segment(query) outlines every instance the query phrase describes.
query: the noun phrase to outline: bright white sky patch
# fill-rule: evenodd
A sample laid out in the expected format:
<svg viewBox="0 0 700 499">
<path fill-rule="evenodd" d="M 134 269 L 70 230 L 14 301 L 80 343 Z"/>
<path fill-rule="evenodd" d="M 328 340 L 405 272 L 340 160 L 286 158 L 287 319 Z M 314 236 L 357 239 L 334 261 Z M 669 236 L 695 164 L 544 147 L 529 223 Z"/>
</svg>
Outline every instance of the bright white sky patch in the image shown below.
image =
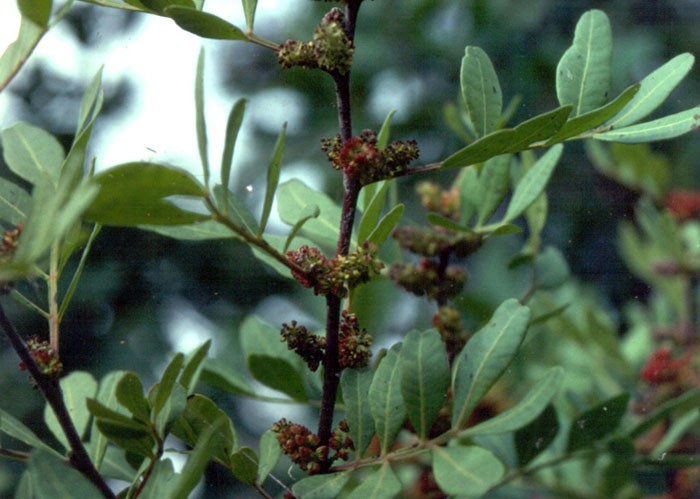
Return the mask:
<svg viewBox="0 0 700 499">
<path fill-rule="evenodd" d="M 30 58 L 28 65 L 48 62 L 53 72 L 73 79 L 77 76 L 86 85 L 104 63 L 103 82 L 106 87 L 128 74 L 135 90 L 124 112 L 109 118 L 99 118 L 91 143 L 92 151 L 97 152 L 97 170 L 128 161 L 143 160 L 173 164 L 187 169 L 197 175 L 201 174 L 195 131 L 194 84 L 197 56 L 201 46 L 207 47 L 217 43 L 244 43 L 208 41 L 183 31 L 169 19 L 140 13 L 139 25 L 122 37 L 112 32 L 88 50 L 80 46 L 60 23 L 46 35 Z M 217 180 L 228 112 L 238 96 L 223 95 L 207 76 L 205 91 L 207 122 L 209 133 L 209 152 L 213 178 Z M 294 23 L 294 14 L 302 0 L 259 0 L 255 26 L 271 24 Z M 284 114 L 296 124 L 304 117 L 302 107 L 288 105 L 283 114 L 279 109 L 280 103 L 262 98 L 254 110 L 257 116 L 265 114 L 279 118 L 267 121 L 266 126 L 280 130 Z M 20 18 L 14 1 L 4 0 L 0 3 L 0 51 L 4 49 L 17 35 Z M 230 0 L 207 0 L 204 10 L 214 13 L 240 27 L 245 27 L 242 3 Z M 13 111 L 11 92 L 2 92 L 0 96 L 0 128 L 6 128 L 18 119 Z M 246 160 L 246 125 L 244 121 L 233 165 Z M 206 71 L 211 72 L 216 62 L 211 51 Z M 115 13 L 114 9 L 102 8 L 99 15 L 106 16 Z"/>
</svg>

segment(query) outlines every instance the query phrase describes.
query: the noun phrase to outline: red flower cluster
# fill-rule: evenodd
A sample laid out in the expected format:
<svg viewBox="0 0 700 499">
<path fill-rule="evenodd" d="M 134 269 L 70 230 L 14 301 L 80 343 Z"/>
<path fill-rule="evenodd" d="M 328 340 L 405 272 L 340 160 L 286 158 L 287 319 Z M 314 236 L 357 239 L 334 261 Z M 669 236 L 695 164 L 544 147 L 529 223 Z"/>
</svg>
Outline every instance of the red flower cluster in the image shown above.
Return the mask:
<svg viewBox="0 0 700 499">
<path fill-rule="evenodd" d="M 379 148 L 377 144 L 377 134 L 371 130 L 364 130 L 360 135 L 349 139 L 343 143 L 339 136 L 328 138 L 322 140 L 322 148 L 335 169 L 344 171 L 347 176 L 358 180 L 363 185 L 394 177 L 407 169 L 409 163 L 419 157 L 419 150 L 415 141 L 393 141 L 384 148 Z"/>
<path fill-rule="evenodd" d="M 63 366 L 56 353 L 50 345 L 48 341 L 41 341 L 37 336 L 32 336 L 27 341 L 27 346 L 32 357 L 43 374 L 50 376 L 59 376 L 63 370 Z M 28 368 L 24 362 L 20 362 L 19 369 L 24 371 Z"/>
<path fill-rule="evenodd" d="M 678 377 L 680 371 L 689 364 L 691 357 L 691 352 L 679 358 L 674 358 L 670 347 L 661 347 L 653 352 L 641 372 L 641 378 L 649 384 L 658 384 L 675 381 Z"/>
<path fill-rule="evenodd" d="M 283 452 L 304 471 L 311 475 L 318 473 L 323 469 L 321 464 L 329 459 L 329 450 L 335 450 L 334 455 L 330 456 L 330 462 L 340 459 L 346 460 L 348 456 L 348 451 L 354 449 L 354 444 L 347 434 L 349 430 L 345 421 L 340 421 L 339 428 L 335 429 L 328 445 L 321 445 L 320 439 L 305 426 L 290 422 L 283 418 L 272 425 L 272 431 L 277 433 L 277 438 Z"/>
<path fill-rule="evenodd" d="M 668 193 L 664 199 L 664 203 L 675 219 L 681 221 L 700 218 L 700 191 L 675 190 Z"/>
</svg>

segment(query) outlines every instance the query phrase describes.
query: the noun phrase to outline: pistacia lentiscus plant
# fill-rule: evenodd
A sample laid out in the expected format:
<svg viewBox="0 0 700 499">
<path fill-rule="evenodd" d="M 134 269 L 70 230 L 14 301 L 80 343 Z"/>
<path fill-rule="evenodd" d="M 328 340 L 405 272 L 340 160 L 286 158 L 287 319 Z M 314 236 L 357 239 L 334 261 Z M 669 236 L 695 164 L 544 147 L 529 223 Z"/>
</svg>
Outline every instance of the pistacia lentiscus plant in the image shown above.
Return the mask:
<svg viewBox="0 0 700 499">
<path fill-rule="evenodd" d="M 204 105 L 203 52 L 194 82 L 201 178 L 166 164 L 135 161 L 94 173 L 86 148 L 103 103 L 100 70 L 85 91 L 73 142 L 67 153 L 52 134 L 22 121 L 2 131 L 3 158 L 21 184 L 0 178 L 0 217 L 5 229 L 0 248 L 3 300 L 15 299 L 46 318 L 47 333 L 18 331 L 0 306 L 0 327 L 46 403 L 45 423 L 57 441 L 49 444 L 14 416 L 0 409 L 0 431 L 26 447 L 0 442 L 0 457 L 27 463 L 15 497 L 188 498 L 212 462 L 265 497 L 332 498 L 449 497 L 641 497 L 655 492 L 690 498 L 700 482 L 698 427 L 700 398 L 697 296 L 700 267 L 700 194 L 669 189 L 665 180 L 668 163 L 640 143 L 670 139 L 695 130 L 700 122 L 700 108 L 648 119 L 692 68 L 694 56 L 681 53 L 611 99 L 612 34 L 607 15 L 597 9 L 583 13 L 553 77 L 559 107 L 514 125 L 493 65 L 483 49 L 467 45 L 461 63 L 458 105 L 448 108 L 447 123 L 467 144 L 438 163 L 419 164 L 420 147 L 412 138 L 390 141 L 391 114 L 377 130 L 353 130 L 351 70 L 357 54 L 354 35 L 363 0 L 341 0 L 324 15 L 306 40 L 268 40 L 255 31 L 256 0 L 243 0 L 245 30 L 203 9 L 204 0 L 89 0 L 95 5 L 166 17 L 198 36 L 261 45 L 284 67 L 324 72 L 335 84 L 339 129 L 337 135 L 321 138 L 319 148 L 342 183 L 342 199 L 334 200 L 297 179 L 278 185 L 286 139 L 284 126 L 268 162 L 267 189 L 259 218 L 229 190 L 233 153 L 247 101 L 233 102 L 226 130 L 220 178 L 211 176 Z M 60 325 L 85 267 L 89 250 L 103 225 L 130 227 L 188 240 L 234 239 L 245 242 L 269 268 L 325 300 L 324 330 L 319 333 L 292 316 L 270 325 L 253 316 L 243 322 L 237 337 L 247 366 L 208 359 L 209 341 L 186 355 L 174 355 L 157 383 L 145 390 L 138 373 L 117 371 L 98 380 L 86 371 L 63 372 Z M 570 277 L 561 251 L 542 242 L 548 209 L 546 188 L 567 142 L 584 141 L 592 163 L 600 172 L 641 193 L 636 224 L 627 221 L 620 230 L 620 248 L 632 272 L 649 283 L 653 293 L 649 305 L 627 308 L 629 331 L 621 341 L 608 313 Z M 207 382 L 243 397 L 258 398 L 253 381 L 278 391 L 286 400 L 319 408 L 315 427 L 282 414 L 260 438 L 257 451 L 240 443 L 231 416 L 197 389 Z M 524 290 L 514 280 L 512 296 L 481 315 L 463 305 L 467 266 L 492 240 L 525 231 L 522 247 L 509 262 L 530 276 Z M 359 310 L 377 284 L 391 282 L 431 303 L 433 329 L 407 331 L 390 348 L 372 352 L 373 331 L 366 330 Z M 23 17 L 19 37 L 0 58 L 0 83 L 5 89 L 45 33 L 71 9 L 70 0 L 54 9 L 51 0 L 17 0 Z M 408 224 L 398 199 L 397 178 L 422 174 L 416 193 L 427 213 L 427 225 Z M 266 226 L 275 200 L 289 231 L 285 236 L 269 232 Z M 16 286 L 27 279 L 46 288 L 45 303 L 34 302 Z M 186 464 L 176 471 L 168 441 L 180 440 Z M 455 171 L 448 188 L 431 181 L 430 172 Z M 201 203 L 200 210 L 190 211 L 170 198 L 185 196 Z M 67 268 L 74 269 L 64 290 L 57 282 Z M 493 279 L 511 279 L 507 269 Z M 78 265 L 65 265 L 78 252 Z"/>
</svg>

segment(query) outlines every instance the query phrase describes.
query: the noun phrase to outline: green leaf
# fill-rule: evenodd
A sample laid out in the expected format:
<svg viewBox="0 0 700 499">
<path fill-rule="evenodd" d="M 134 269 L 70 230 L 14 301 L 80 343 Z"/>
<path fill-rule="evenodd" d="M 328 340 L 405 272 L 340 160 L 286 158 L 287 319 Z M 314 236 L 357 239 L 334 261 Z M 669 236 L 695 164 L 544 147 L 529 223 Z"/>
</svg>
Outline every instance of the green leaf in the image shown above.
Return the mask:
<svg viewBox="0 0 700 499">
<path fill-rule="evenodd" d="M 75 371 L 60 380 L 60 386 L 66 407 L 77 432 L 81 437 L 84 435 L 90 420 L 90 415 L 86 405 L 86 399 L 94 397 L 97 391 L 97 383 L 90 373 L 79 371 Z M 44 421 L 53 434 L 66 450 L 70 450 L 70 446 L 58 421 L 51 407 L 47 404 L 44 411 Z"/>
<path fill-rule="evenodd" d="M 101 87 L 103 67 L 100 67 L 87 86 L 84 92 L 80 107 L 78 122 L 76 128 L 76 136 L 74 143 L 78 141 L 81 134 L 83 134 L 94 121 L 102 107 L 104 95 Z"/>
<path fill-rule="evenodd" d="M 57 456 L 62 458 L 63 456 L 46 444 L 42 440 L 20 421 L 5 411 L 0 408 L 0 432 L 4 433 L 9 436 L 34 448 L 41 449 L 45 451 L 50 452 Z"/>
<path fill-rule="evenodd" d="M 149 404 L 144 395 L 144 388 L 137 374 L 133 372 L 126 372 L 122 377 L 116 387 L 116 396 L 117 400 L 123 407 L 127 408 L 134 418 L 144 423 L 150 422 L 150 409 Z"/>
<path fill-rule="evenodd" d="M 512 156 L 509 154 L 494 157 L 485 162 L 479 172 L 478 187 L 476 190 L 479 194 L 479 199 L 469 200 L 478 207 L 478 216 L 477 225 L 483 225 L 493 214 L 501 203 L 503 199 L 508 191 L 510 176 L 510 169 L 512 161 Z"/>
<path fill-rule="evenodd" d="M 700 406 L 700 388 L 696 388 L 688 391 L 664 403 L 658 407 L 645 419 L 632 428 L 627 434 L 632 439 L 638 438 L 661 421 L 670 417 L 673 413 L 685 411 Z"/>
<path fill-rule="evenodd" d="M 241 98 L 236 101 L 232 107 L 228 117 L 226 129 L 225 140 L 222 156 L 221 167 L 221 185 L 227 188 L 222 188 L 222 200 L 221 207 L 227 215 L 228 205 L 228 199 L 230 180 L 230 175 L 232 167 L 232 163 L 235 147 L 247 104 L 247 100 Z"/>
<path fill-rule="evenodd" d="M 513 298 L 502 303 L 494 313 L 490 321 L 475 334 L 470 339 L 458 357 L 453 368 L 453 377 L 452 381 L 454 397 L 452 427 L 456 429 L 462 428 L 473 410 L 486 393 L 500 377 L 517 352 L 527 329 L 531 311 Z"/>
<path fill-rule="evenodd" d="M 158 13 L 162 14 L 165 8 L 172 6 L 180 6 L 195 9 L 195 5 L 193 0 L 126 0 L 128 3 L 135 4 L 139 3 L 149 9 Z"/>
<path fill-rule="evenodd" d="M 314 190 L 310 188 L 297 179 L 292 179 L 279 186 L 277 199 L 279 216 L 286 224 L 293 225 L 303 218 L 309 216 L 309 207 L 317 206 L 320 210 L 320 217 L 310 219 L 306 222 L 300 232 L 311 240 L 328 248 L 335 248 L 338 235 L 341 211 L 339 206 L 325 194 Z"/>
<path fill-rule="evenodd" d="M 203 171 L 204 184 L 208 189 L 210 176 L 210 169 L 208 155 L 208 145 L 206 123 L 205 113 L 204 80 L 205 53 L 203 48 L 201 48 L 199 54 L 197 62 L 195 84 L 196 129 L 197 137 L 198 150 Z"/>
<path fill-rule="evenodd" d="M 260 455 L 257 472 L 257 476 L 255 480 L 256 484 L 262 484 L 270 473 L 272 472 L 277 464 L 282 453 L 282 450 L 277 439 L 277 434 L 268 429 L 260 438 L 259 445 Z"/>
<path fill-rule="evenodd" d="M 536 257 L 534 267 L 534 284 L 537 289 L 553 289 L 564 284 L 570 275 L 568 264 L 565 258 L 559 250 L 551 246 L 546 246 Z"/>
<path fill-rule="evenodd" d="M 268 165 L 266 190 L 261 217 L 260 224 L 257 235 L 261 236 L 265 230 L 272 207 L 276 190 L 278 186 L 283 152 L 285 146 L 287 123 L 285 122 L 273 149 Z"/>
<path fill-rule="evenodd" d="M 243 202 L 230 191 L 222 185 L 216 185 L 213 190 L 216 201 L 229 219 L 236 225 L 252 235 L 256 234 L 258 229 L 258 225 L 253 215 Z M 223 203 L 225 199 L 226 204 Z"/>
<path fill-rule="evenodd" d="M 347 495 L 347 499 L 390 499 L 398 495 L 402 489 L 402 484 L 387 461 L 380 466 L 374 469 L 368 474 L 362 477 L 360 485 Z"/>
<path fill-rule="evenodd" d="M 308 220 L 320 217 L 320 208 L 316 205 L 309 205 L 304 208 L 301 218 L 294 224 L 287 237 L 281 252 L 286 253 L 291 246 L 295 239 L 297 234 Z M 285 275 L 289 274 L 287 267 L 282 267 L 281 272 Z M 268 236 L 268 242 L 272 242 Z M 261 258 L 262 254 L 257 256 Z M 271 239 L 274 240 L 274 235 Z"/>
<path fill-rule="evenodd" d="M 32 477 L 29 471 L 25 469 L 21 476 L 19 481 L 15 490 L 14 499 L 34 499 L 36 495 L 33 489 L 34 483 L 33 485 Z"/>
<path fill-rule="evenodd" d="M 242 0 L 247 29 L 249 33 L 253 31 L 255 14 L 256 9 L 257 5 L 257 0 Z"/>
<path fill-rule="evenodd" d="M 329 497 L 338 497 L 342 490 L 349 480 L 352 472 L 346 471 L 344 472 L 336 473 L 312 476 L 305 478 L 292 485 L 292 491 L 296 497 L 307 499 L 326 499 Z"/>
<path fill-rule="evenodd" d="M 41 450 L 33 451 L 27 465 L 33 483 L 34 499 L 70 499 L 78 497 L 87 498 L 95 498 L 103 496 L 101 492 L 77 470 L 65 463 L 63 459 L 59 458 L 52 454 Z"/>
<path fill-rule="evenodd" d="M 145 486 L 138 495 L 139 499 L 156 499 L 169 498 L 173 495 L 174 488 L 177 482 L 177 475 L 174 471 L 173 462 L 169 459 L 162 459 L 157 461 L 147 481 Z"/>
<path fill-rule="evenodd" d="M 585 144 L 586 152 L 596 169 L 600 172 L 632 190 L 648 194 L 654 199 L 660 201 L 668 191 L 672 174 L 671 162 L 669 157 L 655 150 L 648 144 L 631 144 L 613 143 L 609 146 L 599 141 L 587 141 Z"/>
<path fill-rule="evenodd" d="M 374 194 L 364 210 L 362 217 L 361 217 L 358 229 L 358 241 L 363 242 L 367 240 L 369 236 L 376 226 L 378 222 L 385 204 L 386 198 L 386 194 L 390 185 L 388 181 L 383 181 L 375 184 Z"/>
<path fill-rule="evenodd" d="M 105 406 L 111 409 L 116 410 L 120 407 L 116 398 L 116 386 L 125 373 L 124 371 L 116 371 L 106 374 L 100 381 L 97 393 L 96 400 Z M 91 439 L 89 445 L 89 451 L 96 468 L 100 470 L 107 447 L 107 439 L 103 434 L 98 431 L 95 418 L 90 431 Z"/>
<path fill-rule="evenodd" d="M 593 9 L 584 13 L 578 22 L 575 31 L 573 45 L 565 51 L 557 67 L 556 86 L 558 100 L 561 105 L 573 104 L 574 108 L 572 112 L 573 116 L 578 116 L 597 108 L 605 103 L 609 94 L 611 78 L 612 44 L 612 34 L 609 20 L 606 14 L 600 10 Z"/>
<path fill-rule="evenodd" d="M 100 68 L 86 88 L 81 102 L 75 136 L 72 146 L 61 167 L 61 182 L 67 189 L 71 189 L 79 183 L 80 179 L 84 177 L 84 170 L 86 154 L 94 123 L 102 108 L 104 101 L 104 93 L 101 88 L 102 76 L 102 68 Z"/>
<path fill-rule="evenodd" d="M 230 393 L 240 394 L 248 396 L 255 396 L 256 392 L 250 385 L 245 377 L 233 366 L 229 362 L 225 362 L 221 359 L 212 359 L 210 358 L 205 361 L 201 376 L 202 382 Z"/>
<path fill-rule="evenodd" d="M 127 455 L 124 450 L 116 446 L 110 445 L 106 450 L 99 469 L 100 473 L 106 478 L 112 478 L 128 482 L 132 482 L 136 477 L 136 470 L 127 460 Z M 102 435 L 95 426 L 95 433 Z"/>
<path fill-rule="evenodd" d="M 145 426 L 130 424 L 109 419 L 98 419 L 96 425 L 99 431 L 110 441 L 119 447 L 136 456 L 154 458 L 154 450 L 156 443 L 153 437 Z"/>
<path fill-rule="evenodd" d="M 37 25 L 42 27 L 46 27 L 51 14 L 52 4 L 52 0 L 17 0 L 19 10 L 22 16 L 28 19 Z"/>
<path fill-rule="evenodd" d="M 477 435 L 485 435 L 505 433 L 514 431 L 524 427 L 537 418 L 557 394 L 563 383 L 564 377 L 564 370 L 560 367 L 549 368 L 545 375 L 528 392 L 523 399 L 511 408 L 477 425 L 460 432 L 460 437 L 465 437 Z"/>
<path fill-rule="evenodd" d="M 360 459 L 370 442 L 375 432 L 373 423 L 373 419 L 368 400 L 369 391 L 373 375 L 372 369 L 367 368 L 363 369 L 346 369 L 342 371 L 340 382 L 345 408 L 345 417 L 350 430 L 350 436 L 353 441 L 356 457 Z"/>
<path fill-rule="evenodd" d="M 401 203 L 395 206 L 385 215 L 381 218 L 372 232 L 368 236 L 367 240 L 375 244 L 379 247 L 381 247 L 393 230 L 398 224 L 403 214 L 405 205 Z"/>
<path fill-rule="evenodd" d="M 255 485 L 258 471 L 258 459 L 253 449 L 246 447 L 242 447 L 232 454 L 230 458 L 231 470 L 236 479 L 243 483 L 250 485 Z"/>
<path fill-rule="evenodd" d="M 191 354 L 186 361 L 179 380 L 180 384 L 187 390 L 188 395 L 192 394 L 197 384 L 208 352 L 211 345 L 211 339 L 206 341 Z"/>
<path fill-rule="evenodd" d="M 467 493 L 471 496 L 477 497 L 483 495 L 503 477 L 505 469 L 502 463 L 488 450 L 474 446 L 456 446 L 452 447 L 432 447 L 434 477 L 443 492 L 457 495 Z"/>
<path fill-rule="evenodd" d="M 501 223 L 507 223 L 513 220 L 519 216 L 538 198 L 545 188 L 563 151 L 563 147 L 559 144 L 549 149 L 525 174 L 516 185 L 513 195 L 503 219 Z"/>
<path fill-rule="evenodd" d="M 561 107 L 530 119 L 512 128 L 504 129 L 488 134 L 452 155 L 443 161 L 442 168 L 459 168 L 483 162 L 491 158 L 502 154 L 519 152 L 529 148 L 535 143 L 549 139 L 564 125 L 571 111 L 571 105 Z"/>
<path fill-rule="evenodd" d="M 377 148 L 381 150 L 387 147 L 389 141 L 390 135 L 391 121 L 393 117 L 397 110 L 393 110 L 388 113 L 377 135 Z"/>
<path fill-rule="evenodd" d="M 684 53 L 675 57 L 645 77 L 640 83 L 640 90 L 635 96 L 608 124 L 611 128 L 621 128 L 637 122 L 647 116 L 663 103 L 673 90 L 686 76 L 694 64 L 694 56 L 688 53 Z"/>
<path fill-rule="evenodd" d="M 55 137 L 42 129 L 23 122 L 19 122 L 11 127 L 2 131 L 1 135 L 3 146 L 3 157 L 11 171 L 20 177 L 35 185 L 42 181 L 49 181 L 52 185 L 57 186 L 61 165 L 65 157 L 62 146 Z"/>
<path fill-rule="evenodd" d="M 123 449 L 140 456 L 152 457 L 155 441 L 149 430 L 148 424 L 136 420 L 109 408 L 96 400 L 92 399 L 87 399 L 86 403 L 88 409 L 96 420 L 96 427 L 105 437 Z"/>
<path fill-rule="evenodd" d="M 546 147 L 564 141 L 601 125 L 614 116 L 629 103 L 638 92 L 641 87 L 639 83 L 626 88 L 617 98 L 603 106 L 577 116 L 567 121 L 558 132 L 545 143 Z"/>
<path fill-rule="evenodd" d="M 0 91 L 6 88 L 28 58 L 44 34 L 46 33 L 47 29 L 34 23 L 25 17 L 22 17 L 19 32 L 15 41 L 8 45 L 0 58 Z"/>
<path fill-rule="evenodd" d="M 308 400 L 306 390 L 300 370 L 289 361 L 273 356 L 261 354 L 255 354 L 247 356 L 247 364 L 249 372 L 256 380 L 265 385 L 288 395 L 295 400 L 303 402 Z"/>
<path fill-rule="evenodd" d="M 401 366 L 399 360 L 400 345 L 395 345 L 387 353 L 377 368 L 369 388 L 368 398 L 370 410 L 375 423 L 376 432 L 380 442 L 382 456 L 388 452 L 394 440 L 406 417 L 406 409 L 403 402 L 401 391 Z"/>
<path fill-rule="evenodd" d="M 0 220 L 6 221 L 13 225 L 17 225 L 21 221 L 26 220 L 31 206 L 31 197 L 24 189 L 6 179 L 0 178 Z"/>
<path fill-rule="evenodd" d="M 572 422 L 568 438 L 567 451 L 572 452 L 584 448 L 593 446 L 596 442 L 606 437 L 616 430 L 627 411 L 630 394 L 626 393 L 617 396 L 607 400 L 588 410 L 579 416 Z"/>
<path fill-rule="evenodd" d="M 190 32 L 203 38 L 229 40 L 235 40 L 248 41 L 244 32 L 227 21 L 213 14 L 186 7 L 178 6 L 171 6 L 164 9 L 164 14 L 174 20 L 176 24 L 186 31 Z"/>
<path fill-rule="evenodd" d="M 178 477 L 176 484 L 170 497 L 173 499 L 187 499 L 192 491 L 198 484 L 208 463 L 216 454 L 216 450 L 220 444 L 220 437 L 231 425 L 230 419 L 227 416 L 223 415 L 210 422 L 198 437 L 197 441 L 186 463 Z"/>
<path fill-rule="evenodd" d="M 649 457 L 653 459 L 662 459 L 665 454 L 672 451 L 674 447 L 684 435 L 688 434 L 700 419 L 700 409 L 695 408 L 682 415 L 670 425 L 661 439 L 649 454 Z"/>
<path fill-rule="evenodd" d="M 211 455 L 225 464 L 229 463 L 230 456 L 237 445 L 237 436 L 231 419 L 211 399 L 199 394 L 194 394 L 188 398 L 186 407 L 180 418 L 176 421 L 172 428 L 172 434 L 190 446 L 196 446 L 202 437 L 221 420 L 227 423 L 217 426 L 214 444 Z"/>
<path fill-rule="evenodd" d="M 436 213 L 428 213 L 426 216 L 427 220 L 433 225 L 441 227 L 457 232 L 470 233 L 474 232 L 471 228 L 456 222 L 452 219 Z"/>
<path fill-rule="evenodd" d="M 154 419 L 159 415 L 171 395 L 178 376 L 182 368 L 184 361 L 184 355 L 178 352 L 169 363 L 164 372 L 156 389 L 151 411 L 151 418 Z"/>
<path fill-rule="evenodd" d="M 699 106 L 655 120 L 612 130 L 607 132 L 595 134 L 592 137 L 598 140 L 610 141 L 628 143 L 636 143 L 658 141 L 674 138 L 693 131 L 697 131 L 700 126 L 700 106 Z"/>
<path fill-rule="evenodd" d="M 173 423 L 182 415 L 186 407 L 188 394 L 184 387 L 178 383 L 174 383 L 171 388 L 168 396 L 163 405 L 161 410 L 152 419 L 155 424 L 154 428 L 157 434 L 164 438 L 168 435 Z M 149 402 L 154 403 L 160 387 L 160 383 L 156 383 L 151 389 L 149 393 Z"/>
<path fill-rule="evenodd" d="M 100 187 L 99 193 L 85 214 L 85 219 L 102 225 L 135 226 L 144 224 L 167 225 L 189 224 L 199 220 L 206 220 L 208 216 L 183 210 L 166 199 L 171 196 L 191 196 L 203 198 L 205 192 L 204 187 L 190 174 L 183 170 L 169 166 L 139 162 L 118 165 L 98 174 L 94 178 Z"/>
<path fill-rule="evenodd" d="M 296 400 L 303 401 L 307 400 L 306 392 L 301 372 L 306 368 L 300 358 L 286 347 L 286 343 L 281 342 L 279 330 L 263 322 L 256 317 L 251 316 L 243 322 L 240 331 L 241 346 L 246 357 L 250 373 L 259 381 L 267 386 L 287 394 Z"/>
<path fill-rule="evenodd" d="M 488 56 L 481 48 L 473 46 L 467 46 L 462 60 L 460 78 L 462 95 L 470 118 L 478 137 L 482 137 L 494 130 L 501 116 L 502 108 L 502 93 L 496 72 Z"/>
<path fill-rule="evenodd" d="M 423 439 L 427 438 L 436 416 L 445 403 L 447 391 L 450 384 L 450 371 L 448 359 L 444 343 L 439 333 L 434 329 L 423 331 L 413 330 L 405 336 L 400 357 L 401 381 L 401 391 L 408 416 L 418 436 Z"/>
<path fill-rule="evenodd" d="M 537 418 L 524 427 L 519 429 L 515 434 L 514 439 L 519 466 L 524 467 L 549 446 L 555 439 L 560 427 L 556 412 L 553 405 L 549 404 L 540 414 Z"/>
<path fill-rule="evenodd" d="M 138 228 L 176 239 L 192 241 L 200 241 L 216 239 L 241 238 L 236 233 L 218 221 L 210 220 L 196 221 L 192 224 L 174 225 L 169 226 L 159 225 L 138 225 Z"/>
</svg>

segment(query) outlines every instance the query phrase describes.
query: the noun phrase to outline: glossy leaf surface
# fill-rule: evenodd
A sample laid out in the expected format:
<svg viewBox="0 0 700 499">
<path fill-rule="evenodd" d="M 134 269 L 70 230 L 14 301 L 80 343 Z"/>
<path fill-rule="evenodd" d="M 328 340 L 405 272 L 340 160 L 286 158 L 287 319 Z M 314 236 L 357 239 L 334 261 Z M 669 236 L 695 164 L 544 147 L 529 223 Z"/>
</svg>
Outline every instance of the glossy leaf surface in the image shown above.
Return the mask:
<svg viewBox="0 0 700 499">
<path fill-rule="evenodd" d="M 605 103 L 609 95 L 611 76 L 612 46 L 612 34 L 609 20 L 606 14 L 599 10 L 591 10 L 583 14 L 576 27 L 572 46 L 565 52 L 558 64 L 556 76 L 556 87 L 558 100 L 561 105 L 573 104 L 572 116 L 579 116 L 597 108 Z"/>
<path fill-rule="evenodd" d="M 500 84 L 492 63 L 487 55 L 480 47 L 468 46 L 465 50 L 465 54 L 462 60 L 460 78 L 462 95 L 470 118 L 478 137 L 481 137 L 493 131 L 501 116 L 502 108 L 502 96 Z"/>
<path fill-rule="evenodd" d="M 527 425 L 538 417 L 556 395 L 563 383 L 564 377 L 564 370 L 558 366 L 549 370 L 527 393 L 515 406 L 477 425 L 467 429 L 460 433 L 460 437 L 505 433 L 515 431 Z"/>
<path fill-rule="evenodd" d="M 540 195 L 544 191 L 564 148 L 560 145 L 556 145 L 549 149 L 532 167 L 531 166 L 517 184 L 503 220 L 504 223 L 510 222 L 522 214 Z"/>
<path fill-rule="evenodd" d="M 244 32 L 227 21 L 213 14 L 193 9 L 188 7 L 176 6 L 171 6 L 164 9 L 164 14 L 173 19 L 178 26 L 187 31 L 204 38 L 226 40 L 235 40 L 248 41 Z"/>
<path fill-rule="evenodd" d="M 354 444 L 356 456 L 361 456 L 370 443 L 372 437 L 375 433 L 372 414 L 369 405 L 368 395 L 373 376 L 373 372 L 369 369 L 347 369 L 342 372 L 340 381 L 345 407 L 345 418 L 350 429 L 350 435 Z"/>
<path fill-rule="evenodd" d="M 452 418 L 452 428 L 462 428 L 473 410 L 481 399 L 497 380 L 514 357 L 527 329 L 530 316 L 529 309 L 521 305 L 514 299 L 509 299 L 501 304 L 494 313 L 490 321 L 472 337 L 457 358 L 453 370 L 453 386 L 454 400 Z"/>
<path fill-rule="evenodd" d="M 593 135 L 593 139 L 627 143 L 641 143 L 671 139 L 685 134 L 691 132 L 697 131 L 700 127 L 700 106 L 655 120 L 648 122 L 640 123 L 622 128 L 618 128 L 607 132 Z"/>
<path fill-rule="evenodd" d="M 374 420 L 376 432 L 380 442 L 382 455 L 388 451 L 396 435 L 403 424 L 406 416 L 406 411 L 401 392 L 401 368 L 399 360 L 399 347 L 395 346 L 389 350 L 377 369 L 370 385 L 368 398 L 370 410 Z"/>
<path fill-rule="evenodd" d="M 483 162 L 491 158 L 502 154 L 519 152 L 528 148 L 533 144 L 549 139 L 564 125 L 571 111 L 571 106 L 563 106 L 547 113 L 535 117 L 520 124 L 514 128 L 502 129 L 485 136 L 447 158 L 443 163 L 442 168 L 455 168 L 468 166 Z"/>
<path fill-rule="evenodd" d="M 33 482 L 34 499 L 72 499 L 78 497 L 86 498 L 91 497 L 102 497 L 101 492 L 79 472 L 54 455 L 38 450 L 33 452 L 27 465 Z"/>
<path fill-rule="evenodd" d="M 394 497 L 401 492 L 402 487 L 401 483 L 388 462 L 371 471 L 367 475 L 362 477 L 360 485 L 347 495 L 347 499 L 389 499 Z"/>
<path fill-rule="evenodd" d="M 437 414 L 445 403 L 445 395 L 450 384 L 450 369 L 444 343 L 439 333 L 432 329 L 421 332 L 417 330 L 410 331 L 405 337 L 400 356 L 401 378 L 401 391 L 409 419 L 417 434 L 422 439 L 427 437 Z"/>
<path fill-rule="evenodd" d="M 79 435 L 83 436 L 87 429 L 90 418 L 90 414 L 86 405 L 86 399 L 94 397 L 97 391 L 97 383 L 90 373 L 79 371 L 75 371 L 60 380 L 60 387 L 63 394 L 64 401 L 71 419 Z M 53 411 L 47 403 L 44 412 L 44 421 L 53 434 L 66 450 L 70 449 L 69 444 L 57 419 Z"/>
<path fill-rule="evenodd" d="M 645 77 L 640 83 L 640 90 L 630 102 L 613 118 L 607 124 L 616 129 L 636 123 L 647 116 L 663 103 L 680 82 L 684 79 L 694 64 L 695 57 L 688 53 L 683 53 L 670 60 Z"/>
<path fill-rule="evenodd" d="M 462 494 L 467 493 L 471 496 L 480 496 L 499 481 L 505 472 L 503 464 L 488 450 L 474 446 L 455 446 L 453 447 L 434 447 L 432 451 L 435 478 L 442 491 L 448 494 Z"/>
<path fill-rule="evenodd" d="M 134 226 L 145 224 L 168 225 L 188 224 L 200 220 L 205 220 L 209 216 L 183 210 L 166 199 L 173 195 L 203 197 L 204 187 L 191 175 L 183 170 L 164 165 L 136 162 L 123 164 L 101 172 L 93 177 L 100 187 L 98 195 L 84 215 L 87 220 L 105 225 Z"/>
<path fill-rule="evenodd" d="M 591 446 L 616 430 L 627 411 L 627 407 L 629 402 L 629 394 L 624 393 L 603 402 L 579 415 L 572 423 L 568 438 L 567 450 L 572 451 Z"/>
</svg>

